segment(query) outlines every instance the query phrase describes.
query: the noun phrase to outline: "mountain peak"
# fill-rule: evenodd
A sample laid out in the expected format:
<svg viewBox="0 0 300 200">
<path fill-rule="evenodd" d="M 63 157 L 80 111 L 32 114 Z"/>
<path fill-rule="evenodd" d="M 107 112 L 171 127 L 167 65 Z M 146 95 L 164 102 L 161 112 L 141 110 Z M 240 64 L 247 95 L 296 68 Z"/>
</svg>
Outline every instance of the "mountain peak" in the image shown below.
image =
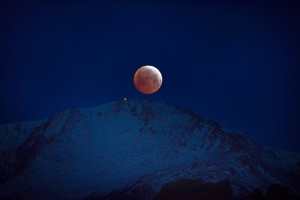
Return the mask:
<svg viewBox="0 0 300 200">
<path fill-rule="evenodd" d="M 148 100 L 123 100 L 104 104 L 97 107 L 80 109 L 70 108 L 54 115 L 47 120 L 16 125 L 4 125 L 0 127 L 0 138 L 1 144 L 6 144 L 1 147 L 0 177 L 0 196 L 11 196 L 16 193 L 27 199 L 82 199 L 94 194 L 101 196 L 117 191 L 125 191 L 130 192 L 147 188 L 144 192 L 148 194 L 146 199 L 150 199 L 155 196 L 164 184 L 182 178 L 198 178 L 207 182 L 215 182 L 226 179 L 230 180 L 235 196 L 258 187 L 265 187 L 271 183 L 277 182 L 289 186 L 295 191 L 299 191 L 300 175 L 299 171 L 300 155 L 264 147 L 260 145 L 243 135 L 232 131 L 226 131 L 216 122 L 205 119 L 199 115 L 187 109 L 183 109 L 166 101 Z"/>
</svg>

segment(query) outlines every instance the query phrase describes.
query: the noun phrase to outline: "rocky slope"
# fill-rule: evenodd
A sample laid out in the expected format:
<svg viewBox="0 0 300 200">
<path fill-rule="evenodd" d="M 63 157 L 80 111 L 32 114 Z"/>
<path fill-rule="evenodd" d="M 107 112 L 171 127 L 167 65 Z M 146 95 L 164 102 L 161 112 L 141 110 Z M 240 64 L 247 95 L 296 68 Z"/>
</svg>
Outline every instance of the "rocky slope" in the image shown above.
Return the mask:
<svg viewBox="0 0 300 200">
<path fill-rule="evenodd" d="M 129 196 L 133 196 L 137 199 L 152 199 L 158 192 L 163 184 L 182 178 L 198 178 L 208 182 L 215 182 L 226 179 L 230 180 L 234 195 L 237 196 L 258 187 L 263 188 L 273 183 L 280 183 L 289 187 L 299 195 L 300 189 L 300 154 L 267 148 L 258 144 L 239 133 L 225 130 L 213 120 L 207 120 L 195 113 L 163 101 L 137 100 L 122 100 L 92 108 L 84 109 L 67 109 L 45 120 L 4 125 L 0 125 L 0 197 L 9 199 L 82 199 L 103 196 L 114 193 L 123 193 Z"/>
</svg>

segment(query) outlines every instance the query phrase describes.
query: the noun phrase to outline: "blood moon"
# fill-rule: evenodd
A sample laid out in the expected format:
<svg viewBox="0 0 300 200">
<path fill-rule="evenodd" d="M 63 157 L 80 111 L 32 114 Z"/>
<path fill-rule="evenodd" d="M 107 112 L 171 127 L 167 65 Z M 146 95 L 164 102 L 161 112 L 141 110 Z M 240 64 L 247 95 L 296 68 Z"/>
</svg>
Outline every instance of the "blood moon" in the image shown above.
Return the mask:
<svg viewBox="0 0 300 200">
<path fill-rule="evenodd" d="M 137 70 L 134 76 L 134 84 L 138 91 L 139 91 L 144 94 L 152 94 L 159 90 L 162 84 L 162 76 L 159 70 L 156 68 L 152 66 L 147 65 L 142 67 Z"/>
</svg>

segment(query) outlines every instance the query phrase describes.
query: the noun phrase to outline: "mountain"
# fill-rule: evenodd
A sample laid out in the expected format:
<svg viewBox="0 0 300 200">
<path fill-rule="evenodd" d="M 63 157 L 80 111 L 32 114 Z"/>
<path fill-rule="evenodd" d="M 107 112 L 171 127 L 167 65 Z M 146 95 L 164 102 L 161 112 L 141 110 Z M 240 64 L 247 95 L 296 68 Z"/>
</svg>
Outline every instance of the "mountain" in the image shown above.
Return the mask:
<svg viewBox="0 0 300 200">
<path fill-rule="evenodd" d="M 154 198 L 164 184 L 179 179 L 200 179 L 206 182 L 216 182 L 226 179 L 230 181 L 235 197 L 259 187 L 264 188 L 273 183 L 280 183 L 289 187 L 299 195 L 300 189 L 300 154 L 261 146 L 240 133 L 224 129 L 214 121 L 208 120 L 189 110 L 178 107 L 164 101 L 140 100 L 121 100 L 92 108 L 80 109 L 73 108 L 67 109 L 45 120 L 10 124 L 0 126 L 0 199 L 57 199 L 91 199 L 113 194 L 122 194 L 145 200 Z"/>
</svg>

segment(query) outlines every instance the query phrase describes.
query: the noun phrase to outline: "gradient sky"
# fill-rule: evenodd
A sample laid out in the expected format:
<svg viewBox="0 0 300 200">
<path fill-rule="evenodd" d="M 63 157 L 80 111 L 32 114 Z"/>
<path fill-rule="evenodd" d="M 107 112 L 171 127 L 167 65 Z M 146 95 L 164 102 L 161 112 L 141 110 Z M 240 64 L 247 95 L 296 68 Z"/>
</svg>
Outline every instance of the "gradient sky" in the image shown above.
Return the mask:
<svg viewBox="0 0 300 200">
<path fill-rule="evenodd" d="M 300 151 L 300 89 L 299 85 L 300 51 L 300 1 L 292 0 L 285 0 L 273 2 L 261 1 L 144 1 L 71 1 L 63 1 L 47 1 L 22 3 L 5 1 L 0 1 L 0 124 L 23 121 L 44 119 L 68 107 L 90 107 L 121 99 L 125 96 L 129 99 L 155 99 L 166 100 L 179 106 L 193 110 L 206 118 L 213 119 L 226 128 L 241 131 L 259 143 L 292 151 Z M 157 93 L 152 95 L 142 95 L 133 86 L 133 75 L 141 65 L 152 65 L 157 67 L 163 75 L 163 85 Z"/>
</svg>

